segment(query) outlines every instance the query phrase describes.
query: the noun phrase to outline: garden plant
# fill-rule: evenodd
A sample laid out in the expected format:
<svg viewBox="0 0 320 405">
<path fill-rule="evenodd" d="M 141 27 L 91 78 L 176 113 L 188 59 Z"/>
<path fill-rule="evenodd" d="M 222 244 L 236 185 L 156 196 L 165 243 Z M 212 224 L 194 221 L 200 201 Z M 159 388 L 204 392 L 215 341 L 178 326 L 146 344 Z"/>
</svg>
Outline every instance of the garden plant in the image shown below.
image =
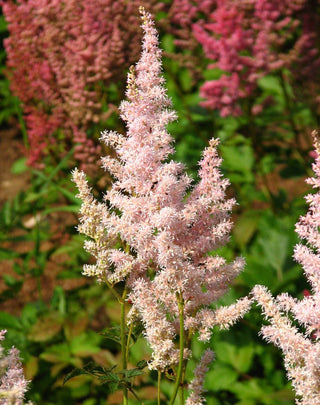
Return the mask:
<svg viewBox="0 0 320 405">
<path fill-rule="evenodd" d="M 217 0 L 121 1 L 1 0 L 0 34 L 5 46 L 0 55 L 0 149 L 3 156 L 0 162 L 0 332 L 0 404 L 42 404 L 127 405 L 146 404 L 270 405 L 317 404 L 320 400 L 319 384 L 318 243 L 319 235 L 319 96 L 319 1 L 300 0 L 280 3 L 268 0 L 221 1 Z M 308 211 L 303 196 L 308 190 L 305 177 L 317 192 L 307 195 Z"/>
</svg>

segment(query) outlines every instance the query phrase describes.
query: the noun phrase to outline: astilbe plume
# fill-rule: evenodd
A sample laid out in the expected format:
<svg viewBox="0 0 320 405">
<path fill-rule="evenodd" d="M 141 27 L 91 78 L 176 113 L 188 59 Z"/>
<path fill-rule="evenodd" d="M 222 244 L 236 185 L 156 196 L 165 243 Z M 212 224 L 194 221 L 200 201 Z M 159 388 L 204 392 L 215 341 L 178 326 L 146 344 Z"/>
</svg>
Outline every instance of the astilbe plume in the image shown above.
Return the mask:
<svg viewBox="0 0 320 405">
<path fill-rule="evenodd" d="M 294 253 L 294 257 L 302 266 L 305 274 L 311 286 L 312 294 L 306 294 L 302 300 L 298 300 L 285 293 L 274 299 L 266 288 L 262 286 L 256 286 L 253 290 L 253 295 L 262 308 L 264 314 L 270 325 L 264 326 L 261 331 L 264 338 L 279 347 L 283 352 L 288 376 L 291 380 L 297 396 L 296 403 L 308 405 L 320 404 L 320 270 L 320 188 L 320 142 L 315 133 L 315 145 L 317 156 L 313 168 L 315 176 L 306 181 L 317 189 L 317 193 L 307 195 L 306 199 L 310 206 L 308 213 L 300 219 L 296 225 L 296 231 L 300 237 L 307 244 L 297 244 Z M 296 326 L 290 318 L 289 314 L 298 322 L 301 327 Z"/>
<path fill-rule="evenodd" d="M 318 70 L 320 65 L 320 57 L 317 44 L 319 21 L 319 13 L 314 9 L 319 7 L 318 0 L 314 2 L 314 8 L 308 0 L 283 1 L 280 3 L 274 0 L 209 0 L 202 2 L 195 2 L 191 0 L 175 0 L 170 11 L 172 21 L 176 24 L 175 33 L 178 38 L 177 43 L 185 47 L 194 48 L 194 36 L 203 47 L 206 57 L 213 62 L 209 67 L 221 69 L 222 73 L 219 79 L 206 81 L 201 90 L 201 94 L 204 99 L 203 105 L 211 109 L 218 109 L 222 116 L 232 115 L 236 116 L 243 113 L 242 98 L 251 101 L 244 104 L 251 114 L 259 114 L 265 105 L 253 103 L 259 94 L 257 80 L 271 72 L 277 74 L 281 73 L 285 69 L 290 70 L 290 80 L 295 86 L 296 91 L 309 99 L 310 103 L 315 109 L 319 108 L 320 101 L 319 90 L 319 80 L 315 79 L 314 72 Z"/>
<path fill-rule="evenodd" d="M 164 371 L 190 356 L 186 337 L 184 351 L 176 347 L 175 338 L 180 335 L 180 345 L 183 337 L 199 331 L 199 339 L 207 342 L 215 325 L 227 328 L 247 311 L 250 305 L 249 298 L 240 299 L 235 305 L 214 309 L 208 307 L 225 294 L 230 284 L 243 268 L 244 262 L 240 257 L 228 265 L 224 258 L 207 254 L 227 242 L 231 225 L 229 213 L 234 203 L 234 199 L 226 199 L 225 192 L 229 182 L 223 178 L 219 170 L 221 161 L 217 153 L 218 140 L 212 139 L 200 162 L 199 183 L 191 189 L 191 179 L 184 171 L 183 165 L 168 159 L 173 152 L 172 139 L 165 126 L 177 117 L 171 109 L 161 74 L 161 52 L 158 47 L 157 33 L 149 13 L 142 11 L 144 36 L 142 55 L 135 68 L 131 68 L 128 76 L 127 101 L 123 101 L 120 106 L 121 116 L 127 126 L 127 135 L 104 131 L 102 139 L 116 150 L 118 160 L 107 156 L 102 159 L 104 168 L 114 175 L 115 181 L 105 195 L 104 202 L 97 202 L 92 196 L 83 172 L 74 170 L 73 177 L 83 201 L 79 231 L 92 239 L 86 242 L 86 249 L 96 257 L 96 264 L 84 266 L 84 274 L 97 276 L 111 286 L 123 280 L 128 291 L 128 303 L 132 304 L 128 322 L 133 323 L 140 319 L 144 326 L 144 333 L 153 353 L 149 368 Z M 195 387 L 200 385 L 200 372 Z M 194 388 L 194 396 L 201 390 Z"/>
<path fill-rule="evenodd" d="M 27 390 L 28 381 L 26 381 L 24 375 L 21 363 L 19 357 L 19 351 L 13 347 L 6 354 L 2 345 L 0 343 L 0 405 L 22 405 L 25 393 Z M 5 330 L 0 330 L 0 342 L 4 340 L 6 332 Z"/>
<path fill-rule="evenodd" d="M 7 74 L 11 82 L 11 90 L 21 100 L 26 123 L 29 142 L 28 161 L 31 166 L 41 165 L 41 159 L 56 148 L 60 148 L 63 140 L 67 147 L 75 144 L 75 158 L 89 166 L 94 163 L 100 153 L 100 149 L 88 134 L 88 130 L 100 121 L 104 121 L 113 110 L 112 106 L 101 115 L 102 105 L 110 107 L 106 89 L 107 86 L 124 78 L 126 68 L 138 59 L 139 51 L 139 21 L 135 11 L 142 1 L 134 0 L 101 0 L 97 1 L 71 0 L 67 1 L 59 0 L 8 0 L 0 2 L 7 23 L 10 36 L 4 41 L 7 57 Z M 148 1 L 149 6 L 157 10 L 156 0 Z"/>
<path fill-rule="evenodd" d="M 192 391 L 186 402 L 186 405 L 201 405 L 206 402 L 202 396 L 203 390 L 203 383 L 205 375 L 208 370 L 210 364 L 214 359 L 214 354 L 212 350 L 208 349 L 204 352 L 199 364 L 196 368 L 194 373 L 194 377 L 193 381 L 189 385 L 189 389 Z"/>
</svg>

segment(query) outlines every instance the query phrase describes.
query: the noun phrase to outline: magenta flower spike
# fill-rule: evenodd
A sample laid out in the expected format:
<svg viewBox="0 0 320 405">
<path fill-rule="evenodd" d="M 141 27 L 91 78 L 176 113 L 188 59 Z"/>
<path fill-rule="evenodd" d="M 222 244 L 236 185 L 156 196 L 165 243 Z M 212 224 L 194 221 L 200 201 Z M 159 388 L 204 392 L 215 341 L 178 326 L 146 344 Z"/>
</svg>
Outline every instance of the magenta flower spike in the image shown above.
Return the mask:
<svg viewBox="0 0 320 405">
<path fill-rule="evenodd" d="M 258 115 L 273 101 L 269 98 L 259 102 L 261 78 L 269 74 L 278 75 L 290 70 L 290 76 L 287 80 L 314 104 L 319 105 L 319 83 L 314 72 L 318 71 L 320 64 L 320 57 L 317 39 L 318 35 L 319 17 L 308 0 L 284 0 L 280 2 L 276 0 L 204 0 L 200 1 L 186 0 L 174 0 L 169 13 L 173 26 L 172 30 L 177 39 L 176 44 L 190 50 L 192 55 L 197 42 L 201 44 L 205 55 L 210 61 L 209 68 L 221 70 L 221 76 L 213 80 L 207 80 L 200 89 L 200 93 L 204 100 L 201 104 L 209 109 L 217 109 L 222 116 L 236 116 L 246 113 L 247 104 L 242 100 L 250 100 L 251 115 Z M 197 68 L 190 63 L 188 66 L 192 73 Z"/>
<path fill-rule="evenodd" d="M 8 24 L 9 37 L 5 39 L 4 43 L 7 55 L 6 70 L 12 92 L 21 100 L 27 132 L 29 147 L 27 151 L 29 165 L 42 167 L 44 157 L 54 153 L 60 157 L 62 148 L 67 149 L 75 145 L 74 156 L 84 170 L 96 169 L 95 164 L 102 151 L 90 133 L 102 122 L 108 119 L 115 108 L 106 88 L 122 79 L 128 66 L 139 58 L 139 18 L 135 13 L 141 1 L 135 0 L 101 0 L 97 1 L 75 0 L 0 0 L 3 14 Z M 154 11 L 162 5 L 153 0 L 146 2 Z"/>
</svg>

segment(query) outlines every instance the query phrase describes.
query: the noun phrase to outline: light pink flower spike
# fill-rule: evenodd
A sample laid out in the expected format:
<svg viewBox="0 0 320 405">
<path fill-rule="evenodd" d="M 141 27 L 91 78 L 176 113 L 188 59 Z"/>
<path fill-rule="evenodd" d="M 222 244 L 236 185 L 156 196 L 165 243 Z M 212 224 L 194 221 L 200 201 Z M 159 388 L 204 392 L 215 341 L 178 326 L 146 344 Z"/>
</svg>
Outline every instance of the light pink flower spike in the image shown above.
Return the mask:
<svg viewBox="0 0 320 405">
<path fill-rule="evenodd" d="M 78 186 L 83 203 L 80 231 L 94 240 L 85 247 L 97 258 L 97 265 L 86 267 L 85 274 L 96 275 L 112 284 L 124 280 L 129 290 L 129 301 L 134 305 L 131 314 L 140 317 L 145 329 L 145 335 L 153 351 L 152 360 L 149 364 L 150 369 L 164 370 L 178 362 L 178 353 L 175 339 L 179 331 L 177 295 L 183 296 L 185 330 L 196 331 L 206 327 L 206 338 L 211 336 L 212 327 L 216 325 L 227 327 L 244 314 L 250 305 L 250 300 L 240 301 L 227 312 L 228 317 L 214 316 L 216 310 L 207 307 L 224 295 L 233 279 L 239 274 L 245 264 L 241 258 L 229 264 L 220 256 L 208 256 L 209 252 L 227 243 L 231 226 L 229 215 L 235 200 L 226 200 L 226 189 L 229 183 L 220 172 L 221 161 L 217 152 L 218 140 L 212 139 L 203 154 L 199 171 L 200 182 L 190 191 L 192 180 L 184 171 L 184 165 L 168 159 L 173 152 L 172 139 L 165 127 L 177 117 L 170 107 L 171 103 L 164 87 L 164 80 L 161 74 L 161 52 L 158 46 L 157 32 L 150 14 L 141 9 L 144 34 L 141 58 L 135 67 L 130 69 L 127 88 L 127 101 L 123 101 L 120 106 L 121 116 L 127 127 L 127 135 L 105 131 L 101 138 L 116 151 L 117 158 L 103 158 L 103 166 L 113 174 L 115 181 L 105 195 L 106 204 L 100 204 L 93 200 L 82 173 L 74 171 L 74 180 Z M 199 315 L 206 307 L 212 315 L 210 325 L 204 325 Z M 112 246 L 116 241 L 120 247 L 118 254 Z M 189 353 L 186 349 L 184 354 L 187 358 Z"/>
<path fill-rule="evenodd" d="M 22 366 L 19 357 L 19 351 L 13 347 L 5 354 L 2 346 L 0 344 L 0 405 L 22 405 L 25 393 L 27 391 L 28 381 L 26 381 L 24 376 Z M 4 340 L 5 336 L 6 330 L 0 330 L 0 341 Z"/>
<path fill-rule="evenodd" d="M 264 286 L 256 286 L 253 290 L 253 294 L 262 309 L 266 318 L 271 324 L 263 327 L 261 332 L 265 339 L 273 343 L 283 351 L 286 370 L 296 392 L 296 403 L 306 405 L 312 405 L 320 403 L 320 273 L 320 235 L 319 231 L 320 221 L 320 162 L 319 151 L 320 151 L 318 134 L 314 132 L 314 144 L 317 155 L 313 168 L 315 176 L 306 181 L 317 189 L 316 193 L 307 195 L 306 199 L 310 206 L 308 213 L 300 218 L 296 226 L 296 230 L 301 239 L 305 241 L 305 245 L 299 244 L 295 246 L 294 258 L 302 265 L 304 272 L 311 286 L 312 294 L 305 295 L 303 299 L 299 301 L 286 294 L 282 294 L 275 300 Z M 300 330 L 294 326 L 287 315 L 289 310 L 301 326 Z"/>
</svg>

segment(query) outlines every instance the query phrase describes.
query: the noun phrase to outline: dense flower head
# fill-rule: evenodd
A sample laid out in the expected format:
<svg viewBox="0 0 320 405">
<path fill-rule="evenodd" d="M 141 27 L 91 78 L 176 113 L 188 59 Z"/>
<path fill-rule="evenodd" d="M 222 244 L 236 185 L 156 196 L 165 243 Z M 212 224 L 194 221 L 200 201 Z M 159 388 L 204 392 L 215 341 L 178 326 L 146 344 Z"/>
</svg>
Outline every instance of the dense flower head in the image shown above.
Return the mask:
<svg viewBox="0 0 320 405">
<path fill-rule="evenodd" d="M 317 189 L 316 193 L 307 195 L 306 199 L 310 206 L 307 214 L 301 217 L 296 226 L 296 230 L 301 239 L 305 244 L 300 243 L 295 246 L 294 257 L 302 266 L 305 274 L 311 286 L 311 294 L 304 294 L 303 300 L 298 300 L 285 293 L 274 299 L 264 286 L 256 286 L 253 291 L 254 296 L 261 306 L 266 317 L 270 324 L 262 328 L 262 334 L 264 338 L 278 346 L 284 352 L 285 364 L 287 371 L 297 395 L 297 403 L 308 405 L 319 403 L 320 399 L 320 301 L 320 193 L 320 146 L 318 135 L 314 132 L 315 140 L 316 160 L 313 166 L 314 176 L 306 181 Z M 289 312 L 299 324 L 300 328 L 296 327 L 288 316 Z"/>
<path fill-rule="evenodd" d="M 11 81 L 11 90 L 22 100 L 29 141 L 29 164 L 41 163 L 42 155 L 59 147 L 64 140 L 66 146 L 75 145 L 75 158 L 89 166 L 97 159 L 100 149 L 88 135 L 88 130 L 99 121 L 105 121 L 112 108 L 101 114 L 103 99 L 105 105 L 109 105 L 105 88 L 111 83 L 123 79 L 126 68 L 137 59 L 139 50 L 139 20 L 135 13 L 141 1 L 111 0 L 88 1 L 78 0 L 65 1 L 59 0 L 23 0 L 15 1 L 10 0 L 1 2 L 4 15 L 8 23 L 9 37 L 4 41 L 7 54 L 7 73 Z M 155 1 L 148 1 L 149 7 L 156 9 Z"/>
<path fill-rule="evenodd" d="M 221 75 L 219 79 L 206 81 L 201 90 L 201 94 L 204 99 L 203 105 L 211 109 L 218 109 L 222 116 L 242 114 L 241 99 L 251 99 L 251 114 L 261 113 L 263 107 L 254 103 L 258 93 L 258 80 L 269 73 L 277 74 L 284 69 L 290 70 L 290 79 L 296 87 L 297 91 L 319 106 L 319 82 L 314 73 L 320 68 L 320 57 L 317 45 L 317 31 L 319 24 L 318 15 L 307 0 L 284 1 L 280 2 L 272 0 L 209 0 L 202 2 L 197 2 L 190 0 L 175 0 L 170 11 L 171 19 L 175 26 L 174 32 L 177 37 L 177 43 L 184 47 L 193 49 L 195 45 L 194 38 L 202 45 L 206 57 L 212 62 L 209 67 L 221 69 Z"/>
<path fill-rule="evenodd" d="M 229 183 L 222 176 L 219 169 L 221 162 L 217 152 L 218 140 L 212 139 L 203 154 L 200 164 L 198 185 L 191 187 L 192 179 L 185 173 L 183 165 L 169 159 L 173 152 L 172 139 L 166 129 L 167 124 L 177 118 L 170 108 L 170 102 L 164 87 L 164 80 L 161 74 L 161 52 L 158 47 L 157 33 L 150 15 L 142 10 L 144 36 L 142 55 L 135 68 L 131 68 L 128 76 L 127 99 L 120 106 L 121 116 L 127 127 L 127 134 L 123 135 L 113 132 L 103 132 L 102 137 L 106 144 L 114 148 L 117 157 L 106 156 L 102 159 L 103 165 L 114 177 L 113 185 L 106 193 L 102 204 L 93 199 L 83 173 L 75 170 L 73 175 L 83 201 L 80 231 L 91 238 L 86 247 L 97 259 L 96 264 L 85 268 L 85 274 L 96 275 L 111 285 L 124 280 L 129 290 L 129 301 L 132 305 L 129 322 L 134 322 L 135 317 L 140 318 L 145 328 L 145 335 L 153 351 L 153 358 L 149 366 L 153 369 L 163 370 L 178 361 L 178 351 L 174 340 L 179 331 L 179 302 L 183 302 L 185 331 L 199 331 L 201 340 L 209 339 L 213 325 L 227 327 L 246 312 L 251 302 L 245 298 L 233 306 L 224 308 L 224 319 L 208 306 L 225 294 L 231 282 L 243 268 L 243 260 L 239 258 L 228 264 L 222 257 L 209 255 L 209 252 L 227 243 L 231 226 L 229 215 L 234 199 L 226 199 L 226 189 Z M 185 349 L 185 358 L 190 354 Z"/>
<path fill-rule="evenodd" d="M 0 405 L 22 405 L 25 393 L 27 390 L 28 381 L 26 381 L 24 376 L 22 366 L 19 357 L 19 352 L 16 348 L 11 348 L 6 355 L 6 352 L 0 343 Z M 6 330 L 0 330 L 0 341 L 4 340 L 6 332 Z"/>
</svg>

